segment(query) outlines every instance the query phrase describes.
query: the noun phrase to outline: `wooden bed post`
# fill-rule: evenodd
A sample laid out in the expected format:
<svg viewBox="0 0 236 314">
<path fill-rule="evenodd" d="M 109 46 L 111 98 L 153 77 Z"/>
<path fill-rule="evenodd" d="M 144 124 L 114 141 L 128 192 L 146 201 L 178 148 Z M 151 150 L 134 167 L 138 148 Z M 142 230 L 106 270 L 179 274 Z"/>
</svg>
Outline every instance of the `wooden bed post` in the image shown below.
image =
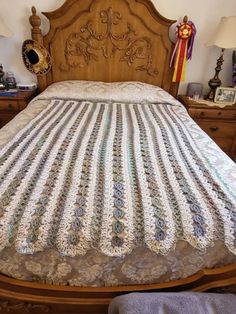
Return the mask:
<svg viewBox="0 0 236 314">
<path fill-rule="evenodd" d="M 29 19 L 30 23 L 32 27 L 31 31 L 31 35 L 32 39 L 36 41 L 41 45 L 43 46 L 43 38 L 42 33 L 40 28 L 41 22 L 40 16 L 36 15 L 36 8 L 33 6 L 31 10 L 32 12 L 32 14 Z M 44 75 L 37 76 L 38 86 L 40 92 L 42 92 L 47 86 L 47 81 L 45 73 Z"/>
</svg>

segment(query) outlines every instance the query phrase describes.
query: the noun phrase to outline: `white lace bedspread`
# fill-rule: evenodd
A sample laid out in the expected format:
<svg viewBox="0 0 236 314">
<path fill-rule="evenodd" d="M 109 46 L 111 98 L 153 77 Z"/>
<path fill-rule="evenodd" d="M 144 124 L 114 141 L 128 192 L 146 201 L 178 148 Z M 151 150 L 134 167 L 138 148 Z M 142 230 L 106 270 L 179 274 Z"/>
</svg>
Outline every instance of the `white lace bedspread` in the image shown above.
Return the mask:
<svg viewBox="0 0 236 314">
<path fill-rule="evenodd" d="M 64 91 L 57 86 L 43 94 L 34 103 L 0 131 L 0 226 L 0 247 L 2 251 L 0 258 L 0 271 L 20 279 L 59 283 L 96 286 L 105 285 L 155 282 L 185 277 L 204 267 L 211 267 L 235 260 L 236 211 L 235 206 L 235 165 L 189 117 L 184 108 L 169 96 L 163 101 L 163 91 L 156 89 L 155 105 L 142 99 L 142 104 L 129 102 L 121 94 L 121 102 L 110 99 L 106 101 L 99 95 L 94 99 L 83 100 L 83 96 L 72 92 L 66 98 Z M 17 123 L 20 130 L 16 136 L 10 128 Z"/>
</svg>

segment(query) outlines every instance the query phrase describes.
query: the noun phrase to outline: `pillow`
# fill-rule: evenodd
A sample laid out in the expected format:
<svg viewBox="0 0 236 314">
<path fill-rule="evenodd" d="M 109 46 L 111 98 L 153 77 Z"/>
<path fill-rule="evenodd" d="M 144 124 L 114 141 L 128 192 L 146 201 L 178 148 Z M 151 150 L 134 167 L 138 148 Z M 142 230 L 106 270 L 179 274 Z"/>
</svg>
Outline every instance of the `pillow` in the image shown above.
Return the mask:
<svg viewBox="0 0 236 314">
<path fill-rule="evenodd" d="M 171 95 L 159 87 L 152 85 L 140 82 L 133 81 L 105 83 L 106 82 L 74 80 L 70 81 L 64 81 L 53 83 L 43 92 L 35 99 L 50 98 L 56 97 L 61 98 L 85 99 L 99 101 L 114 101 L 118 102 L 141 103 L 172 103 L 177 101 Z"/>
</svg>

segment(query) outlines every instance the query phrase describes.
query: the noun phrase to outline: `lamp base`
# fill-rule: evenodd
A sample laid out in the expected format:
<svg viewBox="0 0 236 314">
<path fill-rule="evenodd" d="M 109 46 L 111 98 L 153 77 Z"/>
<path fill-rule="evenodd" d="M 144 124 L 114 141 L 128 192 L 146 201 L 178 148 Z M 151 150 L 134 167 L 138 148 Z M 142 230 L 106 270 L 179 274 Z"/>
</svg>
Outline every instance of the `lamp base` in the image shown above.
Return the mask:
<svg viewBox="0 0 236 314">
<path fill-rule="evenodd" d="M 208 84 L 210 88 L 210 90 L 206 97 L 207 100 L 214 101 L 214 99 L 217 87 L 221 86 L 221 81 L 220 79 L 216 80 L 212 79 L 208 81 Z"/>
<path fill-rule="evenodd" d="M 206 97 L 207 100 L 214 101 L 215 94 L 216 90 L 217 87 L 221 86 L 221 80 L 219 78 L 219 74 L 222 68 L 221 67 L 224 61 L 223 56 L 224 50 L 223 48 L 220 56 L 217 60 L 217 62 L 215 70 L 215 74 L 213 78 L 208 81 L 208 84 L 210 88 L 210 90 L 207 96 Z"/>
<path fill-rule="evenodd" d="M 4 85 L 5 84 L 0 82 L 0 90 L 5 90 L 6 88 L 6 86 Z"/>
</svg>

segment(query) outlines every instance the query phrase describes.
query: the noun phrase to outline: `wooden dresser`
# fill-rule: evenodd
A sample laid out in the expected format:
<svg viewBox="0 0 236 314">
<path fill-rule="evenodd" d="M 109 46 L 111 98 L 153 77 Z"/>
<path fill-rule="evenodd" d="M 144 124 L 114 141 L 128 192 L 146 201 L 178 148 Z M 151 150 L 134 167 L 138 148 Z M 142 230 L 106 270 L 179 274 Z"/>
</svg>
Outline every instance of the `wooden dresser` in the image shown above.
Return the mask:
<svg viewBox="0 0 236 314">
<path fill-rule="evenodd" d="M 236 158 L 236 104 L 222 108 L 215 106 L 208 106 L 205 104 L 197 102 L 190 98 L 186 96 L 180 95 L 179 99 L 184 105 L 187 109 L 189 114 L 196 122 L 220 147 L 224 152 L 234 159 Z"/>
<path fill-rule="evenodd" d="M 8 122 L 12 119 L 21 111 L 26 108 L 27 105 L 31 99 L 37 95 L 37 90 L 33 90 L 35 91 L 30 91 L 18 92 L 16 96 L 0 96 L 0 128 L 2 127 Z"/>
</svg>

